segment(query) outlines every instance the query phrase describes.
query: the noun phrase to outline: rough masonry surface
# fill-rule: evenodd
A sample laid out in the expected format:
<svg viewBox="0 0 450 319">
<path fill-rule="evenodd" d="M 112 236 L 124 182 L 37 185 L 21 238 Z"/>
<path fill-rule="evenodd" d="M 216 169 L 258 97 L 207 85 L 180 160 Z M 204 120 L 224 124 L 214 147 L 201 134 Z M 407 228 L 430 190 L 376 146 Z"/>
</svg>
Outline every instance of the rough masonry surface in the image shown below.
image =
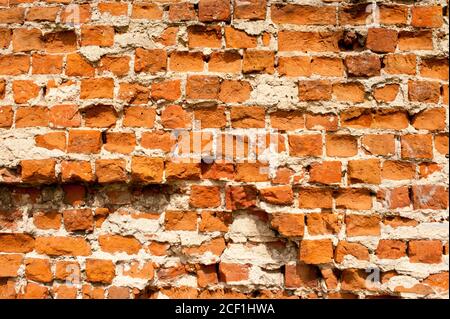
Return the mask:
<svg viewBox="0 0 450 319">
<path fill-rule="evenodd" d="M 49 0 L 0 0 L 0 298 L 448 298 L 448 236 L 448 1 L 254 0 L 125 0 L 121 1 Z"/>
</svg>

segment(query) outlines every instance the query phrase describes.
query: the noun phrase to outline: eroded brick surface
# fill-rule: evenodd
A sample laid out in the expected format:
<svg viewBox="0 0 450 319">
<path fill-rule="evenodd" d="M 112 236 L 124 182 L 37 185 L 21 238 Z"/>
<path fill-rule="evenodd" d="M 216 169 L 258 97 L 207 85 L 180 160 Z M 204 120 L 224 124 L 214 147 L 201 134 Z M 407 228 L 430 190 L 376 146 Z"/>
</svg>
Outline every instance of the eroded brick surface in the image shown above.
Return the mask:
<svg viewBox="0 0 450 319">
<path fill-rule="evenodd" d="M 448 14 L 447 0 L 362 2 L 341 0 L 166 0 L 144 1 L 0 0 L 0 298 L 303 298 L 367 298 L 380 297 L 419 298 L 448 298 Z"/>
</svg>

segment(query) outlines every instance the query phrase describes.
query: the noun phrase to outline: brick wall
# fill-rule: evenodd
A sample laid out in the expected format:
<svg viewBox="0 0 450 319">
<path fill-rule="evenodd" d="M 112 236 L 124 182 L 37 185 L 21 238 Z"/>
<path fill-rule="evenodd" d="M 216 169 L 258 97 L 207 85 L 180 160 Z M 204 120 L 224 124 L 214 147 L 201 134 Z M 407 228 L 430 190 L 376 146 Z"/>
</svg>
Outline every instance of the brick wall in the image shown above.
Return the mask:
<svg viewBox="0 0 450 319">
<path fill-rule="evenodd" d="M 0 298 L 207 298 L 226 297 L 249 298 L 299 298 L 448 297 L 448 2 L 442 0 L 410 1 L 290 0 L 163 0 L 143 1 L 0 0 Z"/>
</svg>

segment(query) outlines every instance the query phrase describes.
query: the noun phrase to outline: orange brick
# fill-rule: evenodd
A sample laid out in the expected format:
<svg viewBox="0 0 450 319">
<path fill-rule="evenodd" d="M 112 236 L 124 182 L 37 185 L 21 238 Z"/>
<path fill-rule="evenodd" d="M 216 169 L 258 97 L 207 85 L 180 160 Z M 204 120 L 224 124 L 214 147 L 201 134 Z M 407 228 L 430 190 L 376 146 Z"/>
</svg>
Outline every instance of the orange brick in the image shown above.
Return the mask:
<svg viewBox="0 0 450 319">
<path fill-rule="evenodd" d="M 212 72 L 235 73 L 239 73 L 241 70 L 242 59 L 240 53 L 233 51 L 225 51 L 221 52 L 213 52 L 210 56 L 208 64 L 208 70 Z"/>
<path fill-rule="evenodd" d="M 66 70 L 66 75 L 73 76 L 90 76 L 90 77 L 94 76 L 95 72 L 95 68 L 79 54 L 75 53 L 67 55 Z"/>
<path fill-rule="evenodd" d="M 93 78 L 91 79 L 82 80 L 81 82 L 80 99 L 112 99 L 114 94 L 114 80 L 110 78 Z"/>
<path fill-rule="evenodd" d="M 385 155 L 383 156 L 393 155 L 395 151 L 395 139 L 394 135 L 388 134 L 382 134 L 378 135 L 367 135 L 362 137 L 361 143 L 365 150 L 368 154 L 379 155 Z"/>
<path fill-rule="evenodd" d="M 61 225 L 62 217 L 60 213 L 56 212 L 38 212 L 33 215 L 33 222 L 35 226 L 39 229 L 47 230 L 49 229 L 53 229 L 57 230 L 59 229 Z"/>
<path fill-rule="evenodd" d="M 151 95 L 152 99 L 157 100 L 165 99 L 163 100 L 173 101 L 179 99 L 181 95 L 181 85 L 180 80 L 166 80 L 168 81 L 157 82 L 153 83 L 151 87 Z"/>
<path fill-rule="evenodd" d="M 111 260 L 87 259 L 86 262 L 86 271 L 87 281 L 91 282 L 107 284 L 111 283 L 115 276 L 115 266 Z"/>
<path fill-rule="evenodd" d="M 442 11 L 442 6 L 415 6 L 411 8 L 412 18 L 411 25 L 415 27 L 423 27 L 436 28 L 441 26 L 443 22 Z"/>
<path fill-rule="evenodd" d="M 408 15 L 408 7 L 404 5 L 400 5 L 382 4 L 380 7 L 380 21 L 382 24 L 393 25 L 405 25 L 407 21 Z"/>
<path fill-rule="evenodd" d="M 393 74 L 403 74 L 412 75 L 416 74 L 416 63 L 417 57 L 413 54 L 390 54 L 385 56 L 383 62 L 385 65 L 383 69 L 386 73 Z"/>
<path fill-rule="evenodd" d="M 301 208 L 311 209 L 320 208 L 324 208 L 324 209 L 332 207 L 332 190 L 325 188 L 319 188 L 309 187 L 307 188 L 303 188 L 299 189 L 299 196 L 298 194 L 299 206 Z"/>
<path fill-rule="evenodd" d="M 265 19 L 266 13 L 266 8 L 267 0 L 249 0 L 244 2 L 234 2 L 234 17 L 237 19 L 247 19 L 256 20 Z"/>
<path fill-rule="evenodd" d="M 339 157 L 351 157 L 357 155 L 357 141 L 355 137 L 350 135 L 336 135 L 326 135 L 326 152 L 328 156 Z"/>
<path fill-rule="evenodd" d="M 186 97 L 190 99 L 217 99 L 219 94 L 220 86 L 220 82 L 218 77 L 212 76 L 197 76 L 191 75 L 193 76 L 188 76 L 186 87 Z"/>
<path fill-rule="evenodd" d="M 52 159 L 47 159 L 43 160 L 22 160 L 20 165 L 21 167 L 21 178 L 23 182 L 30 183 L 52 183 L 56 181 L 55 167 L 56 161 Z"/>
<path fill-rule="evenodd" d="M 189 202 L 192 207 L 199 208 L 212 208 L 217 207 L 221 205 L 220 187 L 214 186 L 208 186 L 192 185 L 191 188 L 190 200 Z"/>
<path fill-rule="evenodd" d="M 35 74 L 61 74 L 63 67 L 63 56 L 54 55 L 32 54 L 32 66 L 33 64 L 32 73 Z"/>
<path fill-rule="evenodd" d="M 396 180 L 405 180 L 414 179 L 415 175 L 416 167 L 413 163 L 401 161 L 386 161 L 383 163 L 382 174 L 383 179 Z"/>
<path fill-rule="evenodd" d="M 243 73 L 263 73 L 274 74 L 274 65 L 275 63 L 274 52 L 270 51 L 254 50 L 246 50 L 244 54 L 242 67 Z"/>
<path fill-rule="evenodd" d="M 176 22 L 183 21 L 196 20 L 196 12 L 193 4 L 186 2 L 182 2 L 180 3 L 175 3 L 170 5 L 169 8 L 169 19 L 172 21 L 178 21 Z"/>
<path fill-rule="evenodd" d="M 142 2 L 144 3 L 133 3 L 132 9 L 132 13 L 131 18 L 136 19 L 141 19 L 154 20 L 161 19 L 163 12 L 162 10 L 157 4 L 153 3 L 148 3 Z"/>
<path fill-rule="evenodd" d="M 318 130 L 333 131 L 337 130 L 338 124 L 338 120 L 337 116 L 331 113 L 327 113 L 325 114 L 306 114 L 306 128 L 310 130 Z"/>
<path fill-rule="evenodd" d="M 258 163 L 247 163 L 238 163 L 236 166 L 236 171 L 235 180 L 244 182 L 260 182 L 268 180 L 268 166 Z"/>
<path fill-rule="evenodd" d="M 341 183 L 341 162 L 335 161 L 327 161 L 320 163 L 312 163 L 309 171 L 310 177 L 309 182 L 311 183 L 332 184 L 337 183 Z"/>
<path fill-rule="evenodd" d="M 106 133 L 106 142 L 104 146 L 105 150 L 114 153 L 118 153 L 127 154 L 131 153 L 134 149 L 136 145 L 136 139 L 134 133 L 127 133 L 111 132 Z"/>
<path fill-rule="evenodd" d="M 257 44 L 257 38 L 248 34 L 244 31 L 239 30 L 232 27 L 227 26 L 226 28 L 225 26 L 225 34 L 226 46 L 230 48 L 255 48 Z"/>
<path fill-rule="evenodd" d="M 100 66 L 99 70 L 103 72 L 110 72 L 117 76 L 125 76 L 129 73 L 130 69 L 130 57 L 126 56 L 106 56 L 101 58 L 100 62 Z"/>
<path fill-rule="evenodd" d="M 170 105 L 165 107 L 161 114 L 161 121 L 162 125 L 166 128 L 170 128 L 174 129 L 181 128 L 189 128 L 191 125 L 192 117 L 190 113 L 189 113 L 180 106 L 176 105 Z"/>
<path fill-rule="evenodd" d="M 393 52 L 396 50 L 398 39 L 398 35 L 397 31 L 389 29 L 379 28 L 369 28 L 366 43 L 366 47 L 370 49 L 371 51 L 379 53 Z"/>
<path fill-rule="evenodd" d="M 156 114 L 155 109 L 139 106 L 131 106 L 126 108 L 125 109 L 124 113 L 123 125 L 127 127 L 138 127 L 153 128 Z"/>
<path fill-rule="evenodd" d="M 41 254 L 45 254 L 51 256 L 86 256 L 91 254 L 91 249 L 89 244 L 84 238 L 80 237 L 36 237 L 36 251 Z"/>
<path fill-rule="evenodd" d="M 292 57 L 279 57 L 278 62 L 278 72 L 281 76 L 285 75 L 290 77 L 305 76 L 309 76 L 312 74 L 311 65 L 311 58 L 304 56 L 294 56 Z"/>
<path fill-rule="evenodd" d="M 225 283 L 244 281 L 248 279 L 249 277 L 249 265 L 243 264 L 239 264 L 227 263 L 221 262 L 219 265 L 219 275 L 220 281 L 227 282 Z"/>
<path fill-rule="evenodd" d="M 108 253 L 117 253 L 124 252 L 130 255 L 137 254 L 141 248 L 141 244 L 135 237 L 131 236 L 109 235 L 99 235 L 98 239 L 101 250 Z"/>
<path fill-rule="evenodd" d="M 27 73 L 30 67 L 30 57 L 25 55 L 2 55 L 0 58 L 0 75 L 18 75 Z"/>
<path fill-rule="evenodd" d="M 171 211 L 166 211 L 165 216 L 165 229 L 170 231 L 171 230 L 178 230 L 193 231 L 197 230 L 197 212 Z"/>
<path fill-rule="evenodd" d="M 118 97 L 119 99 L 124 101 L 129 104 L 147 104 L 149 100 L 150 91 L 148 87 L 135 83 L 129 83 L 121 83 L 120 85 Z"/>
<path fill-rule="evenodd" d="M 408 134 L 401 137 L 401 154 L 402 158 L 422 158 L 427 159 L 427 158 L 431 159 L 433 157 L 432 142 L 432 136 L 430 135 Z"/>
<path fill-rule="evenodd" d="M 340 241 L 337 246 L 335 252 L 335 258 L 336 262 L 341 263 L 345 260 L 345 256 L 350 255 L 359 260 L 369 260 L 369 254 L 368 249 L 364 246 L 358 243 L 354 243 L 342 241 Z"/>
<path fill-rule="evenodd" d="M 188 44 L 189 48 L 196 48 L 200 47 L 213 48 L 220 48 L 222 41 L 222 35 L 221 28 L 212 26 L 208 27 L 199 25 L 196 25 L 188 27 Z"/>
<path fill-rule="evenodd" d="M 377 184 L 381 183 L 381 168 L 380 161 L 375 159 L 368 160 L 353 160 L 348 162 L 348 177 L 349 183 L 353 184 L 358 183 Z"/>
<path fill-rule="evenodd" d="M 21 265 L 23 260 L 23 256 L 20 254 L 1 254 L 0 257 L 0 277 L 4 278 L 5 277 L 16 277 L 18 273 L 19 268 Z"/>
<path fill-rule="evenodd" d="M 301 240 L 300 247 L 299 260 L 307 264 L 321 264 L 328 263 L 332 262 L 333 256 L 333 245 L 330 239 L 325 239 L 321 240 Z"/>
<path fill-rule="evenodd" d="M 36 146 L 49 149 L 51 150 L 56 149 L 63 151 L 65 151 L 66 147 L 66 134 L 63 132 L 53 132 L 42 135 L 37 135 L 35 138 Z"/>
<path fill-rule="evenodd" d="M 408 83 L 408 96 L 409 100 L 413 102 L 434 103 L 438 103 L 440 98 L 440 87 L 437 82 L 415 81 L 410 80 Z"/>
<path fill-rule="evenodd" d="M 158 183 L 162 182 L 163 175 L 164 169 L 164 164 L 163 159 L 159 158 L 150 158 L 138 156 L 132 157 L 131 166 L 131 176 L 133 180 L 138 182 L 145 183 Z"/>
<path fill-rule="evenodd" d="M 237 106 L 231 108 L 231 118 L 232 126 L 238 128 L 265 128 L 265 112 L 264 108 L 260 107 L 246 107 Z"/>
<path fill-rule="evenodd" d="M 332 96 L 332 86 L 329 81 L 321 80 L 315 81 L 300 81 L 298 86 L 299 96 L 300 101 L 323 101 L 330 100 Z"/>
<path fill-rule="evenodd" d="M 171 71 L 186 72 L 199 72 L 203 70 L 204 66 L 204 58 L 202 52 L 176 51 L 170 54 L 169 68 Z"/>
<path fill-rule="evenodd" d="M 94 46 L 109 47 L 114 45 L 114 28 L 111 26 L 95 26 L 83 25 L 81 28 L 81 46 Z"/>
<path fill-rule="evenodd" d="M 314 57 L 311 61 L 311 70 L 313 74 L 317 74 L 323 76 L 341 76 L 344 74 L 345 70 L 344 64 L 342 60 L 338 58 L 320 57 Z"/>
<path fill-rule="evenodd" d="M 369 190 L 361 188 L 354 188 L 356 189 L 348 188 L 343 188 L 338 191 L 335 197 L 336 203 L 336 208 L 341 209 L 368 210 L 372 208 L 372 200 L 371 195 Z"/>
<path fill-rule="evenodd" d="M 285 270 L 285 284 L 287 288 L 297 288 L 306 287 L 313 288 L 318 286 L 319 282 L 319 273 L 317 268 L 313 266 L 301 263 L 298 263 L 294 265 L 286 265 Z"/>
<path fill-rule="evenodd" d="M 195 163 L 179 163 L 170 161 L 166 163 L 166 167 L 165 175 L 167 180 L 175 180 L 180 179 L 195 180 L 200 179 L 201 170 L 199 164 Z"/>
<path fill-rule="evenodd" d="M 322 135 L 289 135 L 288 139 L 290 152 L 291 156 L 304 157 L 308 156 L 319 157 L 323 154 L 322 147 Z"/>
<path fill-rule="evenodd" d="M 291 186 L 276 186 L 274 187 L 264 188 L 259 190 L 260 194 L 262 200 L 270 204 L 277 205 L 291 205 L 294 199 L 293 192 Z"/>
<path fill-rule="evenodd" d="M 43 107 L 35 106 L 37 107 L 23 107 L 19 108 L 16 112 L 16 128 L 31 127 L 48 126 L 49 121 L 48 114 L 48 109 Z"/>
<path fill-rule="evenodd" d="M 91 182 L 94 180 L 94 176 L 92 172 L 91 164 L 87 161 L 63 161 L 61 164 L 61 176 L 63 182 L 73 181 L 84 182 Z"/>
<path fill-rule="evenodd" d="M 212 232 L 216 231 L 227 232 L 229 225 L 232 221 L 232 214 L 228 212 L 203 211 L 201 214 L 201 222 L 199 226 L 199 230 L 203 232 Z"/>
<path fill-rule="evenodd" d="M 431 31 L 424 30 L 422 31 L 403 31 L 399 33 L 399 46 L 398 44 L 399 49 L 403 51 L 414 50 L 432 50 L 433 48 L 432 34 Z"/>
<path fill-rule="evenodd" d="M 155 73 L 167 70 L 166 69 L 167 63 L 167 54 L 164 50 L 160 49 L 147 50 L 141 48 L 137 48 L 135 54 L 135 60 L 134 71 L 137 73 Z"/>
<path fill-rule="evenodd" d="M 106 183 L 125 182 L 127 178 L 127 174 L 125 166 L 126 166 L 126 161 L 123 159 L 116 159 L 118 160 L 110 159 L 98 159 L 95 163 L 95 168 L 97 180 L 100 183 Z"/>
<path fill-rule="evenodd" d="M 337 234 L 340 230 L 341 226 L 340 216 L 338 214 L 328 213 L 312 213 L 306 215 L 306 224 L 308 228 L 308 233 L 311 235 Z"/>
<path fill-rule="evenodd" d="M 306 25 L 332 25 L 336 23 L 336 13 L 335 8 L 331 7 L 319 7 L 303 5 L 289 4 L 277 4 L 271 8 L 271 13 L 272 21 L 276 23 L 280 23 Z"/>
<path fill-rule="evenodd" d="M 41 30 L 37 29 L 31 29 L 19 28 L 13 30 L 12 38 L 13 50 L 15 52 L 23 52 L 39 50 L 43 49 L 42 34 Z"/>
<path fill-rule="evenodd" d="M 229 21 L 231 15 L 230 0 L 200 0 L 198 10 L 199 20 L 203 22 L 222 21 Z"/>
<path fill-rule="evenodd" d="M 346 226 L 347 236 L 351 237 L 356 236 L 380 236 L 380 218 L 377 216 L 369 216 L 352 214 L 346 216 L 345 220 Z"/>
<path fill-rule="evenodd" d="M 429 263 L 431 264 L 436 263 L 440 263 L 442 259 L 443 247 L 441 241 L 435 240 L 413 240 L 408 243 L 408 255 L 410 259 L 410 262 L 415 263 Z"/>
<path fill-rule="evenodd" d="M 98 4 L 98 8 L 101 13 L 107 13 L 113 16 L 118 16 L 127 15 L 128 7 L 126 3 L 108 2 L 110 1 L 106 2 L 102 2 Z"/>
<path fill-rule="evenodd" d="M 278 232 L 284 236 L 291 237 L 302 237 L 304 234 L 305 223 L 303 214 L 274 213 L 276 214 L 271 214 L 272 218 L 271 219 L 271 223 L 272 227 L 278 231 Z"/>
<path fill-rule="evenodd" d="M 157 131 L 153 132 L 143 132 L 141 139 L 141 146 L 145 148 L 152 149 L 159 149 L 165 152 L 170 152 L 175 144 L 175 139 L 171 135 L 171 133 L 162 131 Z"/>
<path fill-rule="evenodd" d="M 100 131 L 88 130 L 69 130 L 68 149 L 67 147 L 68 152 L 73 153 L 82 153 L 84 154 L 99 153 L 102 146 L 102 139 Z"/>
<path fill-rule="evenodd" d="M 376 251 L 376 255 L 380 258 L 385 259 L 397 259 L 406 256 L 406 248 L 407 246 L 405 242 L 398 240 L 380 240 L 377 247 Z"/>
<path fill-rule="evenodd" d="M 337 83 L 333 84 L 332 91 L 333 89 L 333 94 L 337 101 L 347 102 L 358 103 L 364 102 L 365 98 L 365 89 L 363 85 L 359 83 L 355 82 L 348 82 L 346 83 Z"/>
<path fill-rule="evenodd" d="M 28 258 L 25 261 L 25 274 L 27 279 L 30 280 L 47 283 L 53 281 L 53 277 L 50 266 L 51 267 L 50 263 L 48 259 Z"/>
<path fill-rule="evenodd" d="M 40 87 L 35 83 L 33 81 L 23 80 L 17 80 L 13 82 L 13 86 L 12 86 L 14 97 L 14 101 L 18 104 L 22 104 L 26 103 L 35 98 L 38 97 L 40 91 Z"/>
</svg>

